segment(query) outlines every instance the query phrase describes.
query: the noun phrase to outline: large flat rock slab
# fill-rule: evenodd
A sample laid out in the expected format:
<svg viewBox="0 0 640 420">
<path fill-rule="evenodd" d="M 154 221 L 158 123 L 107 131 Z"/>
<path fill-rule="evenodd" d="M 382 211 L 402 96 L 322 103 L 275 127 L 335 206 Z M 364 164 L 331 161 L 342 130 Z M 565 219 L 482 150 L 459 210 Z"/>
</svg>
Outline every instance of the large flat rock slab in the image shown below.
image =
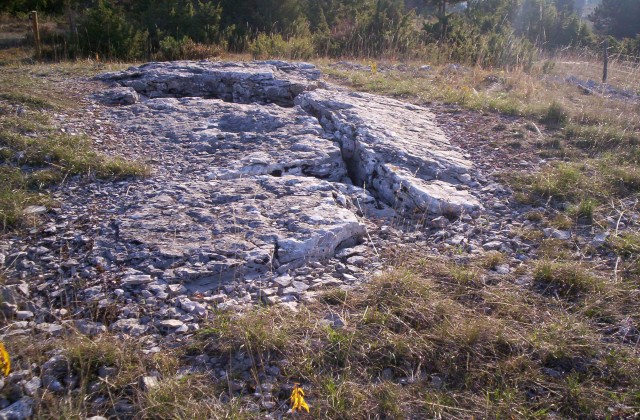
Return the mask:
<svg viewBox="0 0 640 420">
<path fill-rule="evenodd" d="M 304 175 L 332 181 L 340 181 L 347 177 L 347 170 L 341 155 L 339 143 L 323 137 L 324 131 L 317 120 L 298 108 L 285 108 L 275 105 L 239 104 L 200 98 L 157 98 L 126 107 L 113 108 L 113 113 L 119 120 L 126 121 L 130 131 L 152 138 L 158 138 L 177 145 L 189 153 L 189 162 L 196 163 L 199 171 L 209 179 L 229 179 L 268 174 L 275 176 L 290 175 Z"/>
<path fill-rule="evenodd" d="M 355 185 L 371 188 L 388 203 L 397 208 L 426 211 L 432 213 L 453 213 L 472 212 L 480 208 L 480 204 L 463 186 L 471 180 L 472 163 L 462 156 L 462 152 L 451 144 L 444 133 L 436 126 L 434 116 L 425 108 L 384 97 L 363 93 L 339 92 L 323 89 L 298 95 L 295 103 L 318 118 L 324 128 L 339 142 L 352 179 Z"/>
<path fill-rule="evenodd" d="M 191 284 L 220 284 L 226 281 L 284 274 L 307 263 L 333 257 L 338 251 L 366 240 L 366 217 L 394 217 L 399 211 L 405 219 L 408 214 L 456 216 L 482 208 L 471 192 L 473 167 L 460 150 L 452 146 L 427 109 L 376 95 L 347 92 L 320 82 L 320 72 L 311 64 L 279 62 L 223 63 L 185 61 L 165 63 L 151 63 L 98 77 L 112 85 L 96 97 L 109 107 L 110 118 L 156 149 L 156 173 L 144 186 L 127 191 L 127 201 L 117 218 L 117 240 L 135 245 L 148 273 Z M 112 232 L 106 232 L 99 245 L 107 250 Z"/>
<path fill-rule="evenodd" d="M 161 271 L 188 257 L 196 256 L 199 268 L 188 271 L 177 269 L 175 273 L 179 280 L 187 282 L 199 281 L 214 284 L 251 275 L 282 272 L 333 256 L 337 250 L 357 244 L 365 233 L 364 226 L 353 212 L 336 201 L 339 191 L 332 183 L 294 176 L 277 178 L 268 175 L 232 180 L 217 180 L 190 184 L 170 183 L 153 191 L 142 191 L 131 198 L 134 203 L 126 211 L 119 227 L 121 241 L 145 244 L 155 255 L 153 266 Z"/>
<path fill-rule="evenodd" d="M 323 136 L 324 132 L 317 119 L 298 108 L 281 107 L 274 104 L 246 104 L 194 97 L 144 99 L 136 104 L 111 108 L 113 118 L 126 123 L 129 132 L 157 143 L 173 155 L 173 161 L 159 157 L 161 168 L 147 187 L 130 191 L 129 203 L 119 217 L 119 240 L 143 245 L 154 253 L 153 268 L 164 271 L 187 258 L 197 255 L 198 269 L 178 270 L 169 274 L 182 281 L 218 283 L 251 275 L 284 272 L 310 262 L 332 257 L 339 249 L 361 243 L 365 233 L 364 225 L 354 213 L 355 208 L 343 193 L 348 174 L 338 143 Z M 180 158 L 175 160 L 175 150 L 180 150 Z"/>
</svg>

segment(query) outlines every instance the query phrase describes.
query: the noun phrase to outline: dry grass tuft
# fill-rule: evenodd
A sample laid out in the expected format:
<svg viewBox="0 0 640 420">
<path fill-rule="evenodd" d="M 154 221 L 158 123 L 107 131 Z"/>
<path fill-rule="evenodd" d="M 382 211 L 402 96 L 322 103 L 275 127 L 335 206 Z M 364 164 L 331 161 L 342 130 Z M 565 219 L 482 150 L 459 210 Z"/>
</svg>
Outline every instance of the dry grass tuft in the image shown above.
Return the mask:
<svg viewBox="0 0 640 420">
<path fill-rule="evenodd" d="M 0 83 L 7 88 L 0 93 L 0 219 L 3 230 L 34 221 L 24 217 L 23 211 L 26 206 L 36 204 L 52 204 L 47 200 L 46 189 L 62 182 L 70 176 L 83 176 L 114 179 L 145 176 L 150 173 L 146 165 L 116 157 L 106 157 L 94 151 L 91 139 L 85 135 L 72 135 L 61 133 L 50 117 L 52 112 L 73 112 L 79 101 L 63 92 L 64 87 L 56 83 L 56 79 L 67 75 L 93 71 L 86 64 L 47 66 L 41 65 L 21 65 L 4 67 L 0 79 Z"/>
</svg>

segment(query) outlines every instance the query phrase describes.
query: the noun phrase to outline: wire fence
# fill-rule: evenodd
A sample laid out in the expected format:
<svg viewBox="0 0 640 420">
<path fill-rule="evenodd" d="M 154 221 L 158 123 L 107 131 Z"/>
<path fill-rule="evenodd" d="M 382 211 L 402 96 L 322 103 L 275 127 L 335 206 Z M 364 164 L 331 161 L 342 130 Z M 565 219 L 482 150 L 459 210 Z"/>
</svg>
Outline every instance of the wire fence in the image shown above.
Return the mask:
<svg viewBox="0 0 640 420">
<path fill-rule="evenodd" d="M 547 60 L 551 60 L 559 64 L 566 73 L 584 79 L 590 79 L 598 82 L 602 80 L 604 52 L 585 48 L 581 49 L 571 48 L 567 48 L 551 53 L 544 53 L 540 55 Z M 623 89 L 631 91 L 636 94 L 640 93 L 640 56 L 631 55 L 609 51 L 608 58 L 608 77 L 607 82 Z"/>
</svg>

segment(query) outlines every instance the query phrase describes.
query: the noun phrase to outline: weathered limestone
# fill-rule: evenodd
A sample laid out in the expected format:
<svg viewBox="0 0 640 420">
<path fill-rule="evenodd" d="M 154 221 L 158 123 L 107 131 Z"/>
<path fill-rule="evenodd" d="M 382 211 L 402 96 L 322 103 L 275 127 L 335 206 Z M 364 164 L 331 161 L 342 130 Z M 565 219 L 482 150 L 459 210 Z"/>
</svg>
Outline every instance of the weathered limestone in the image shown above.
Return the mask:
<svg viewBox="0 0 640 420">
<path fill-rule="evenodd" d="M 232 180 L 216 180 L 190 184 L 188 192 L 179 185 L 168 185 L 160 191 L 144 193 L 136 205 L 130 208 L 120 227 L 122 240 L 149 244 L 156 250 L 155 267 L 165 269 L 190 255 L 198 255 L 200 269 L 196 271 L 174 270 L 179 280 L 218 283 L 252 273 L 265 273 L 272 270 L 281 271 L 302 266 L 307 262 L 331 257 L 338 248 L 355 245 L 364 235 L 364 227 L 352 211 L 339 205 L 335 198 L 339 193 L 332 183 L 311 178 L 293 176 L 279 177 L 263 176 Z"/>
<path fill-rule="evenodd" d="M 350 175 L 355 185 L 373 189 L 377 195 L 395 208 L 424 211 L 435 214 L 470 212 L 480 207 L 478 201 L 467 191 L 457 189 L 468 176 L 472 163 L 464 158 L 459 150 L 451 145 L 445 135 L 435 124 L 434 117 L 427 109 L 388 98 L 368 94 L 338 92 L 322 89 L 300 95 L 296 100 L 296 104 L 317 117 L 327 132 L 331 133 L 341 146 L 343 157 L 347 163 Z"/>
<path fill-rule="evenodd" d="M 207 61 L 187 62 L 149 63 L 120 72 L 105 74 L 99 78 L 106 81 L 114 81 L 123 86 L 130 87 L 139 93 L 150 98 L 167 97 L 197 97 L 218 98 L 226 101 L 243 103 L 256 102 L 272 102 L 285 106 L 291 106 L 294 98 L 300 93 L 317 87 L 320 73 L 315 66 L 305 63 L 290 63 L 279 61 L 269 61 L 254 63 L 211 62 Z"/>
<path fill-rule="evenodd" d="M 139 252 L 139 259 L 153 262 L 144 272 L 161 274 L 164 279 L 202 285 L 215 284 L 270 273 L 283 273 L 311 262 L 331 257 L 339 250 L 362 242 L 365 235 L 364 222 L 357 216 L 390 217 L 397 210 L 433 214 L 457 214 L 475 211 L 481 207 L 469 191 L 471 165 L 435 125 L 433 115 L 423 108 L 379 96 L 344 92 L 319 83 L 320 72 L 312 65 L 280 62 L 220 63 L 202 62 L 152 63 L 99 77 L 116 85 L 99 98 L 105 103 L 122 105 L 111 108 L 114 119 L 124 122 L 132 133 L 156 144 L 159 138 L 174 157 L 176 148 L 183 154 L 179 160 L 169 163 L 160 150 L 158 160 L 162 167 L 147 188 L 129 190 L 130 203 L 114 224 L 118 231 L 105 233 L 98 245 L 107 248 L 115 235 L 120 242 L 140 244 L 147 250 Z M 123 284 L 143 278 L 137 273 L 123 278 Z M 110 258 L 117 261 L 120 257 L 115 252 Z M 181 266 L 188 259 L 189 267 Z"/>
</svg>

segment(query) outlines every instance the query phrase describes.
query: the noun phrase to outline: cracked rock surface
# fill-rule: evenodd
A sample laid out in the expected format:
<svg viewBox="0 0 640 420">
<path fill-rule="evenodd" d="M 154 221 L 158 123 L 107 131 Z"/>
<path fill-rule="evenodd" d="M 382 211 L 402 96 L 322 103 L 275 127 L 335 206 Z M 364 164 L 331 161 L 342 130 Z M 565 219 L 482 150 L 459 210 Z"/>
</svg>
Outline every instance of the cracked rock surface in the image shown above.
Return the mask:
<svg viewBox="0 0 640 420">
<path fill-rule="evenodd" d="M 100 79 L 113 83 L 111 91 L 102 92 L 101 100 L 111 106 L 116 98 L 128 98 L 120 105 L 110 109 L 111 119 L 125 125 L 129 132 L 166 148 L 180 150 L 180 162 L 164 160 L 156 176 L 164 181 L 153 188 L 135 189 L 118 221 L 119 241 L 141 243 L 158 255 L 150 260 L 151 271 L 162 270 L 162 277 L 217 286 L 228 280 L 271 273 L 283 274 L 306 263 L 330 258 L 340 249 L 363 242 L 366 227 L 357 212 L 371 214 L 407 210 L 438 215 L 478 211 L 479 204 L 469 191 L 471 165 L 436 126 L 433 115 L 423 108 L 372 95 L 346 93 L 318 82 L 319 72 L 311 65 L 273 61 L 237 64 L 200 62 L 152 63 L 121 72 L 102 75 Z M 197 270 L 166 272 L 174 261 L 198 250 L 200 265 Z M 175 173 L 188 174 L 188 186 Z M 363 210 L 357 196 L 363 196 L 368 211 Z M 123 94 L 122 87 L 134 90 L 129 96 Z M 112 232 L 106 231 L 105 245 Z"/>
<path fill-rule="evenodd" d="M 313 300 L 322 289 L 333 287 L 348 289 L 385 268 L 379 250 L 399 249 L 427 237 L 421 227 L 446 225 L 453 218 L 470 224 L 483 211 L 477 198 L 482 180 L 460 149 L 451 144 L 427 109 L 380 96 L 347 92 L 319 80 L 320 73 L 313 65 L 280 62 L 218 63 L 204 62 L 151 63 L 116 73 L 105 74 L 92 81 L 69 81 L 69 87 L 79 89 L 83 112 L 53 115 L 56 122 L 68 134 L 90 133 L 99 151 L 145 161 L 153 172 L 148 178 L 117 181 L 72 177 L 51 192 L 59 208 L 36 210 L 44 222 L 26 235 L 9 236 L 0 245 L 0 264 L 7 274 L 8 284 L 0 289 L 4 303 L 0 309 L 7 318 L 16 319 L 7 335 L 22 334 L 30 328 L 55 337 L 71 327 L 92 335 L 107 331 L 149 339 L 148 350 L 154 352 L 159 340 L 191 333 L 199 328 L 199 322 L 212 316 L 211 308 L 240 310 L 255 303 L 278 304 L 295 309 L 299 302 Z"/>
<path fill-rule="evenodd" d="M 480 208 L 480 204 L 461 184 L 477 185 L 470 176 L 471 162 L 464 158 L 459 149 L 451 145 L 444 133 L 437 127 L 434 115 L 425 108 L 370 94 L 336 92 L 324 89 L 300 95 L 295 102 L 320 120 L 323 126 L 341 145 L 343 156 L 348 165 L 352 179 L 356 185 L 372 188 L 380 198 L 395 208 L 424 211 L 435 214 L 473 212 Z"/>
</svg>

